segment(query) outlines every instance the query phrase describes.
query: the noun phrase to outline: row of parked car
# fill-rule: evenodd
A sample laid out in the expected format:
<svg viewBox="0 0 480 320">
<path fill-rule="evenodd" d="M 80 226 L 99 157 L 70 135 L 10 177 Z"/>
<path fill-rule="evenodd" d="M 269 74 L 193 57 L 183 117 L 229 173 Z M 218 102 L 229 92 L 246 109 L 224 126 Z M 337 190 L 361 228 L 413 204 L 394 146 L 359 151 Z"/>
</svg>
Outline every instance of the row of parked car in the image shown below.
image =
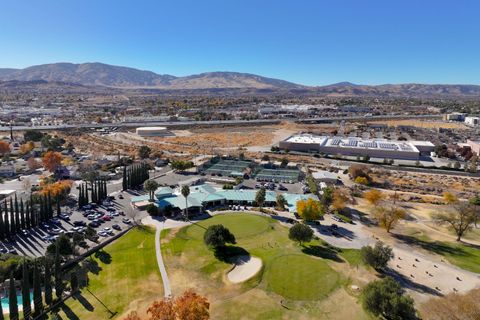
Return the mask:
<svg viewBox="0 0 480 320">
<path fill-rule="evenodd" d="M 259 183 L 254 186 L 256 187 L 254 188 L 259 189 L 263 188 L 274 191 L 277 187 L 277 186 L 275 183 L 271 182 L 267 182 L 263 183 Z M 281 184 L 278 185 L 278 190 L 285 191 L 289 190 L 284 186 Z"/>
</svg>

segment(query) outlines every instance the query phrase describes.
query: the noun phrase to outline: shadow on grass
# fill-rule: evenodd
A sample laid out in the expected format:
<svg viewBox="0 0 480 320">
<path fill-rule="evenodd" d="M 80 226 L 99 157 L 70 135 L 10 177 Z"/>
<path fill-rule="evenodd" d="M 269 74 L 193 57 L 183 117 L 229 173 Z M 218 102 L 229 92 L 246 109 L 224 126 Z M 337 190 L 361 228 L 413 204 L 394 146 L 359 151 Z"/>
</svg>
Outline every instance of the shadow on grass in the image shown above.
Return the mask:
<svg viewBox="0 0 480 320">
<path fill-rule="evenodd" d="M 413 245 L 432 252 L 436 253 L 440 255 L 445 255 L 460 256 L 467 257 L 471 255 L 469 252 L 464 249 L 459 245 L 453 245 L 437 241 L 428 241 L 416 238 L 416 237 L 407 235 L 393 234 L 395 238 L 409 245 Z M 462 243 L 458 243 L 464 246 L 470 247 L 474 249 L 480 249 L 480 246 L 475 246 L 468 244 Z"/>
<path fill-rule="evenodd" d="M 98 275 L 102 269 L 99 265 L 98 262 L 91 257 L 89 257 L 83 261 L 81 266 L 85 271 L 86 272 L 90 272 L 96 275 Z"/>
<path fill-rule="evenodd" d="M 94 256 L 99 259 L 102 263 L 106 264 L 110 264 L 112 260 L 111 255 L 107 252 L 104 250 L 100 250 L 96 252 L 95 252 Z"/>
<path fill-rule="evenodd" d="M 302 250 L 303 253 L 324 259 L 328 259 L 337 262 L 343 262 L 345 261 L 338 256 L 339 250 L 339 249 L 333 247 L 328 245 L 323 246 L 315 245 L 310 245 L 307 247 L 303 247 Z"/>
<path fill-rule="evenodd" d="M 64 303 L 63 302 L 60 306 L 60 308 L 65 314 L 67 318 L 67 319 L 74 320 L 79 320 L 80 318 Z"/>
<path fill-rule="evenodd" d="M 214 250 L 214 256 L 220 261 L 227 263 L 233 263 L 236 257 L 241 256 L 249 256 L 249 255 L 248 251 L 241 247 L 235 246 L 225 246 L 223 247 L 219 247 L 215 249 Z"/>
<path fill-rule="evenodd" d="M 82 306 L 88 311 L 91 312 L 94 310 L 94 306 L 80 293 L 79 293 L 75 295 L 74 298 L 79 301 Z"/>
</svg>

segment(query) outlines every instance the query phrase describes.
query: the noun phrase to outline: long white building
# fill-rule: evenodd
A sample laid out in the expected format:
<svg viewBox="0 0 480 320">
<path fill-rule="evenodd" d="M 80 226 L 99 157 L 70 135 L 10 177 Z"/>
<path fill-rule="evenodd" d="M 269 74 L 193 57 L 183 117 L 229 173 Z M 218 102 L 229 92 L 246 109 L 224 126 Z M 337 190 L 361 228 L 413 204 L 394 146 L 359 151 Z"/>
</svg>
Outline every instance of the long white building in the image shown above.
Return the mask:
<svg viewBox="0 0 480 320">
<path fill-rule="evenodd" d="M 396 159 L 417 160 L 421 154 L 429 154 L 434 150 L 434 145 L 428 141 L 395 141 L 380 139 L 365 139 L 353 137 L 336 137 L 318 136 L 307 134 L 301 134 L 292 136 L 279 143 L 279 147 L 284 150 L 305 152 L 318 153 L 323 153 L 331 155 L 354 156 L 366 156 L 380 158 Z"/>
</svg>

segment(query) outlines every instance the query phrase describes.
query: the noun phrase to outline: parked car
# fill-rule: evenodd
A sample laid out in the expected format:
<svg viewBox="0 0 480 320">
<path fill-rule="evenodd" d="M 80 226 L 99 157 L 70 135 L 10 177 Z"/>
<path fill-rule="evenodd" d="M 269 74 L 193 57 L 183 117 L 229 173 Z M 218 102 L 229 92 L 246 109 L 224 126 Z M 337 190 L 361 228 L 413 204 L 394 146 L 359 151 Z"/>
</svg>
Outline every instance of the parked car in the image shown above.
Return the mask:
<svg viewBox="0 0 480 320">
<path fill-rule="evenodd" d="M 73 224 L 75 226 L 86 226 L 86 222 L 84 221 L 74 221 Z"/>
<path fill-rule="evenodd" d="M 123 218 L 122 221 L 122 222 L 126 224 L 130 224 L 131 222 L 131 220 L 127 218 Z"/>
<path fill-rule="evenodd" d="M 70 217 L 66 214 L 63 213 L 59 215 L 60 218 L 64 220 L 70 220 Z"/>
<path fill-rule="evenodd" d="M 123 195 L 121 194 L 119 194 L 118 198 L 120 199 L 124 199 Z"/>
<path fill-rule="evenodd" d="M 88 226 L 94 228 L 96 228 L 100 226 L 100 224 L 94 221 L 93 221 L 89 223 Z"/>
<path fill-rule="evenodd" d="M 120 231 L 121 229 L 120 225 L 116 224 L 112 225 L 112 228 L 116 230 Z"/>
</svg>

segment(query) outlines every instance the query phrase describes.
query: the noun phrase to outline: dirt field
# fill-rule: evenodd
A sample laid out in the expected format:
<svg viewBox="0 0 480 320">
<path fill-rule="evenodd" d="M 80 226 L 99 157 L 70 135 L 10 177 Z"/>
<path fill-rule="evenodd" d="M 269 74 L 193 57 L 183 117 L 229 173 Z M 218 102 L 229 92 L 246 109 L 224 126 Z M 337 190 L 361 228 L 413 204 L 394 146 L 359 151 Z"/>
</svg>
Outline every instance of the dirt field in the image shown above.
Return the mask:
<svg viewBox="0 0 480 320">
<path fill-rule="evenodd" d="M 469 129 L 463 123 L 439 121 L 432 121 L 418 120 L 408 119 L 406 120 L 389 120 L 373 121 L 368 123 L 380 123 L 395 127 L 398 126 L 413 126 L 421 128 L 434 129 L 440 128 L 451 129 Z"/>
</svg>

